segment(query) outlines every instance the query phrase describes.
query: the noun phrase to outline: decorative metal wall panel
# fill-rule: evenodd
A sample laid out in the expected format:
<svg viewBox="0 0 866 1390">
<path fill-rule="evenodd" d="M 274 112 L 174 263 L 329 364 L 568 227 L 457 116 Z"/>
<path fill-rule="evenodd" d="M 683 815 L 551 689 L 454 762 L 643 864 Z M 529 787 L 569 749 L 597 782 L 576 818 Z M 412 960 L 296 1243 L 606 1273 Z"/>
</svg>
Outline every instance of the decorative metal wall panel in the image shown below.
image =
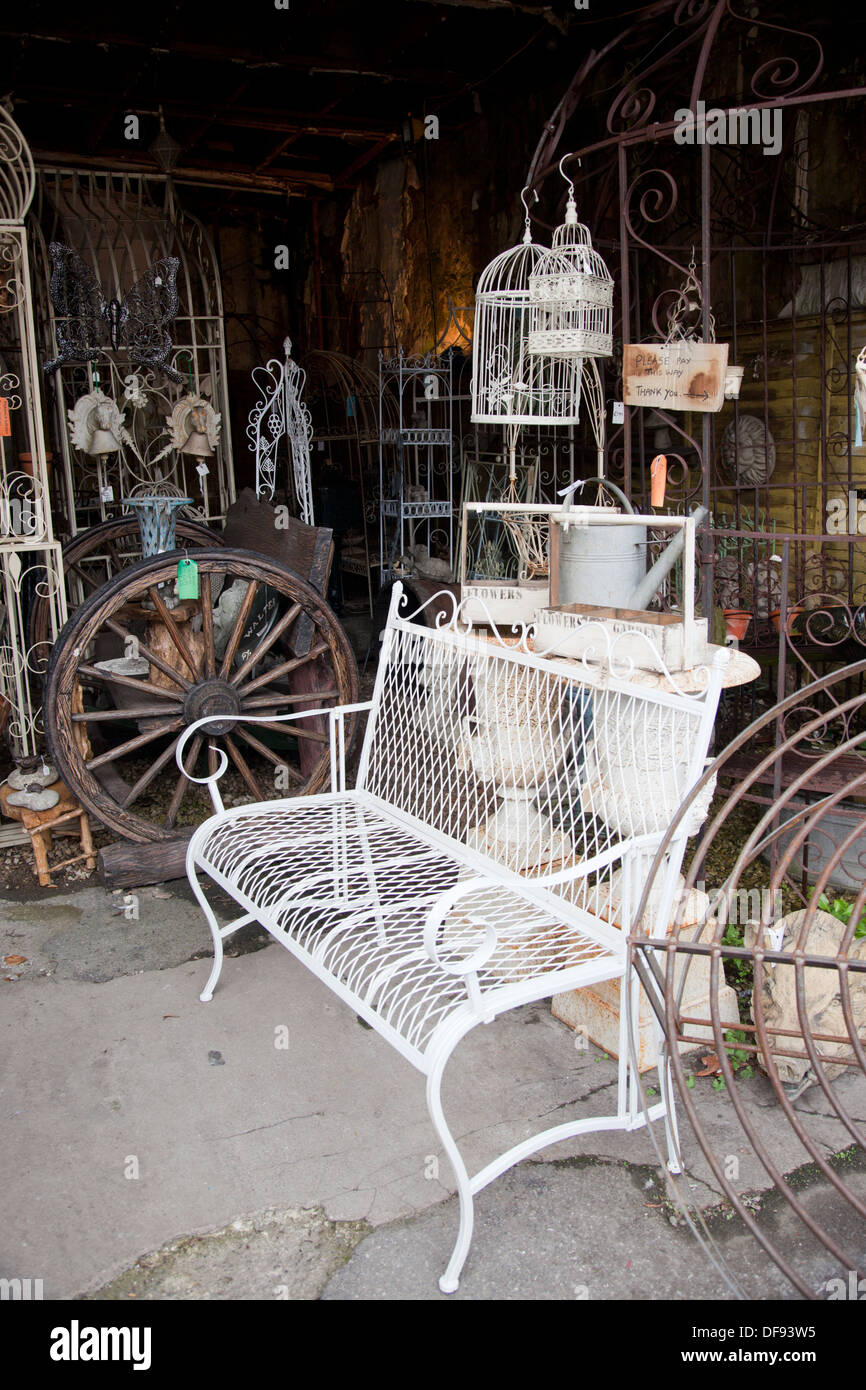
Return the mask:
<svg viewBox="0 0 866 1390">
<path fill-rule="evenodd" d="M 207 522 L 221 519 L 235 494 L 230 430 L 224 427 L 207 462 L 179 448 L 166 423 L 183 396 L 203 399 L 224 422 L 228 420 L 222 293 L 214 250 L 203 226 L 176 204 L 171 185 L 157 177 L 46 168 L 39 170 L 37 203 L 31 225 L 42 275 L 39 290 L 41 357 L 46 365 L 61 358 L 46 391 L 53 404 L 53 450 L 62 461 L 62 487 L 57 487 L 58 526 L 71 535 L 118 512 L 120 500 L 139 485 L 173 484 L 180 494 L 196 499 L 189 513 Z M 72 444 L 67 427 L 67 414 L 77 401 L 97 388 L 104 392 L 122 412 L 127 433 L 115 454 L 94 457 Z M 79 291 L 49 294 L 52 272 L 65 282 L 73 266 L 84 268 L 70 280 Z M 85 305 L 90 305 L 90 316 L 104 324 L 81 327 Z M 49 258 L 49 242 L 68 248 L 59 252 Z"/>
<path fill-rule="evenodd" d="M 24 222 L 33 192 L 33 163 L 23 136 L 6 112 L 0 109 L 0 714 L 15 759 L 33 758 L 40 744 L 42 691 L 41 678 L 53 642 L 66 617 L 59 544 L 55 541 L 52 526 L 49 465 L 42 421 L 42 407 L 34 321 L 31 272 Z M 29 613 L 35 598 L 42 599 L 47 614 L 43 640 L 31 640 Z"/>
</svg>

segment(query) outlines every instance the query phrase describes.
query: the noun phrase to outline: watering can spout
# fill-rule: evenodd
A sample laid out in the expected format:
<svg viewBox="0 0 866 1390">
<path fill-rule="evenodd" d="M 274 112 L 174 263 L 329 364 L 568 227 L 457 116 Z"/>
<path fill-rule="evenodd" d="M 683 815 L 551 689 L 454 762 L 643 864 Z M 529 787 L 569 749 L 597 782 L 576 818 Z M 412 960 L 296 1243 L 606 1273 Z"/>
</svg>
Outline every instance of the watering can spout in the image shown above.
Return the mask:
<svg viewBox="0 0 866 1390">
<path fill-rule="evenodd" d="M 685 540 L 685 528 L 683 528 L 667 546 L 658 559 L 633 591 L 627 607 L 633 610 L 641 610 L 645 609 L 665 578 L 672 569 L 683 551 Z M 696 526 L 700 525 L 708 515 L 708 508 L 699 505 L 692 513 Z"/>
</svg>

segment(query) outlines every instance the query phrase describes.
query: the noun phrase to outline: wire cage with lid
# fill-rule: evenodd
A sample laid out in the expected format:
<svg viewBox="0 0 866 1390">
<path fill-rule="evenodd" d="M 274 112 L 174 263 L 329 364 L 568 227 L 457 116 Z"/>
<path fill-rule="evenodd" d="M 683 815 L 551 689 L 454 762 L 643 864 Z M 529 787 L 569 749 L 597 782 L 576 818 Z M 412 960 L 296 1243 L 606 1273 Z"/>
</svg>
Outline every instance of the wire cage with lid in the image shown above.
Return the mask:
<svg viewBox="0 0 866 1390">
<path fill-rule="evenodd" d="M 578 423 L 581 388 L 581 362 L 573 357 L 547 357 L 529 352 L 529 335 L 531 304 L 530 285 L 549 250 L 532 241 L 527 211 L 525 233 L 522 243 L 498 255 L 482 272 L 476 292 L 475 326 L 473 335 L 472 422 L 506 426 L 535 425 L 566 425 Z"/>
<path fill-rule="evenodd" d="M 555 230 L 551 248 L 540 257 L 529 279 L 530 302 L 527 349 L 531 357 L 563 358 L 612 356 L 613 279 L 601 255 L 593 249 L 589 228 L 578 222 L 573 185 L 569 179 L 569 192 L 564 223 Z"/>
</svg>

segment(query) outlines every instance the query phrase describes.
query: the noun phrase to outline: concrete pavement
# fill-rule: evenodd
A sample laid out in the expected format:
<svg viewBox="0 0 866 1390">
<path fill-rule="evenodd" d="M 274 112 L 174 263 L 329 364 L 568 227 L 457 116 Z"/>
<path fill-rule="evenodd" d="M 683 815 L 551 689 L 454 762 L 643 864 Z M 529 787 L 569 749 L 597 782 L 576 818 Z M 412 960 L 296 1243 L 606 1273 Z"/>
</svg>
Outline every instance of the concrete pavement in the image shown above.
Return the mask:
<svg viewBox="0 0 866 1390">
<path fill-rule="evenodd" d="M 0 1083 L 0 1160 L 4 1206 L 0 1276 L 43 1278 L 46 1297 L 269 1298 L 438 1298 L 436 1283 L 458 1229 L 451 1174 L 427 1118 L 423 1079 L 283 950 L 248 929 L 238 957 L 228 960 L 212 1004 L 197 1001 L 208 970 L 209 933 L 184 884 L 169 889 L 140 890 L 137 921 L 100 888 L 44 894 L 23 904 L 0 901 L 0 957 L 24 960 L 3 966 Z M 479 1197 L 477 1233 L 458 1298 L 733 1297 L 690 1233 L 676 1222 L 649 1135 L 586 1135 L 501 1178 Z M 615 1066 L 595 1052 L 575 1051 L 572 1036 L 543 1003 L 526 1007 L 469 1036 L 451 1064 L 443 1099 L 472 1171 L 529 1133 L 579 1113 L 608 1113 L 615 1104 Z M 770 1185 L 726 1099 L 701 1081 L 695 1092 L 717 1152 L 737 1156 L 741 1189 L 759 1192 Z M 721 1227 L 726 1249 L 753 1297 L 785 1296 L 786 1283 L 735 1222 Z M 767 1082 L 758 1077 L 744 1087 L 755 1122 L 774 1135 L 785 1173 L 800 1168 L 808 1156 L 780 1117 Z M 689 1195 L 706 1207 L 718 1206 L 718 1187 L 692 1135 L 684 1134 Z M 835 1153 L 851 1141 L 816 1089 L 802 1097 L 825 1154 Z M 860 1077 L 840 1081 L 854 1116 L 866 1116 L 866 1085 Z M 800 1224 L 772 1211 L 768 1218 L 792 1242 L 803 1236 Z M 819 1283 L 833 1268 L 817 1247 L 810 1268 Z"/>
</svg>

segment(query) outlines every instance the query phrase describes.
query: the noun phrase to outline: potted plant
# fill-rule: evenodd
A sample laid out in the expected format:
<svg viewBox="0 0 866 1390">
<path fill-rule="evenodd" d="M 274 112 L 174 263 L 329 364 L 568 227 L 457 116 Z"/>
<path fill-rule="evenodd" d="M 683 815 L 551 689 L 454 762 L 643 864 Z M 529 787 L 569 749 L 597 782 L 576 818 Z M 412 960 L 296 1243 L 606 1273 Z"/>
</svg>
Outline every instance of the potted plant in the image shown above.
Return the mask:
<svg viewBox="0 0 866 1390">
<path fill-rule="evenodd" d="M 725 608 L 723 612 L 727 637 L 741 641 L 745 636 L 752 619 L 751 611 L 740 608 Z"/>
<path fill-rule="evenodd" d="M 793 634 L 795 627 L 797 618 L 805 611 L 804 605 L 800 603 L 795 603 L 787 608 L 785 627 L 786 631 L 789 636 Z M 781 609 L 777 608 L 770 611 L 770 617 L 774 628 L 777 633 L 781 631 Z"/>
<path fill-rule="evenodd" d="M 736 579 L 726 584 L 722 596 L 723 612 L 727 637 L 739 641 L 743 640 L 751 623 L 753 614 L 753 578 L 750 570 L 738 565 Z"/>
</svg>

